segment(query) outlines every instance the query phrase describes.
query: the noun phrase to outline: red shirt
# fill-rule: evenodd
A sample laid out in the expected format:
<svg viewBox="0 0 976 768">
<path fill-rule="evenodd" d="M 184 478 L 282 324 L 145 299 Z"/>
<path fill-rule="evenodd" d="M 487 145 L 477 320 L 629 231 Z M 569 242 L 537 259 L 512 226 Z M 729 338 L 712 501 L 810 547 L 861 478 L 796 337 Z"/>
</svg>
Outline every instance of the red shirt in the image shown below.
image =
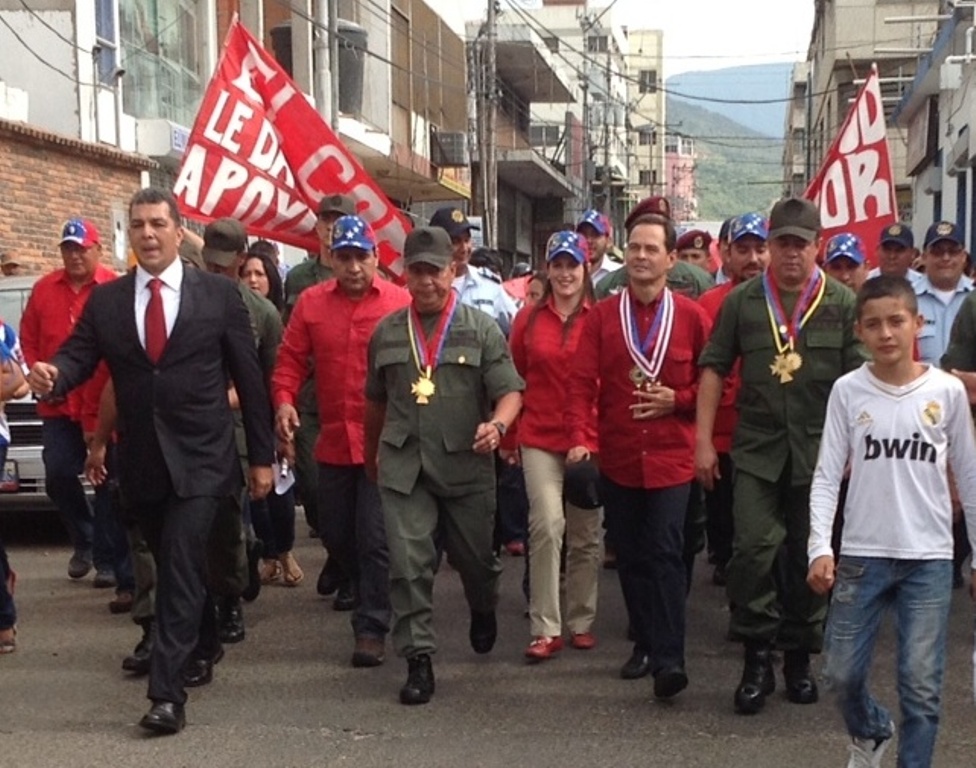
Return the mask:
<svg viewBox="0 0 976 768">
<path fill-rule="evenodd" d="M 75 291 L 62 268 L 43 277 L 35 283 L 21 320 L 20 331 L 21 344 L 28 367 L 36 362 L 51 360 L 61 345 L 70 335 L 94 287 L 116 278 L 116 273 L 98 263 L 91 281 Z M 64 401 L 54 402 L 38 402 L 37 411 L 42 418 L 68 417 L 80 422 L 84 419 L 86 431 L 93 427 L 92 403 L 96 412 L 101 390 L 107 378 L 107 370 L 103 364 L 90 381 L 72 391 Z"/>
<path fill-rule="evenodd" d="M 271 382 L 273 401 L 276 408 L 282 404 L 295 405 L 300 388 L 314 368 L 320 427 L 314 451 L 317 462 L 344 466 L 364 464 L 364 422 L 368 343 L 377 324 L 385 315 L 409 305 L 412 298 L 406 290 L 377 277 L 363 298 L 356 300 L 349 299 L 334 278 L 302 291 L 288 322 L 278 354 Z"/>
<path fill-rule="evenodd" d="M 635 420 L 629 407 L 635 403 L 634 386 L 628 375 L 635 365 L 625 345 L 619 318 L 619 302 L 628 296 L 627 290 L 618 294 L 600 302 L 589 312 L 583 328 L 570 380 L 570 398 L 567 416 L 574 444 L 586 445 L 588 420 L 593 403 L 597 404 L 601 472 L 614 482 L 625 487 L 653 489 L 683 484 L 694 479 L 695 410 L 698 378 L 697 360 L 708 338 L 711 324 L 705 311 L 689 298 L 673 293 L 674 313 L 673 331 L 660 376 L 661 383 L 675 391 L 674 413 L 655 419 Z M 648 333 L 660 298 L 650 305 L 635 304 L 635 315 L 641 337 Z"/>
<path fill-rule="evenodd" d="M 575 445 L 584 445 L 594 453 L 597 449 L 596 413 L 591 411 L 591 417 L 584 427 L 585 441 L 575 443 L 565 417 L 569 396 L 568 373 L 571 369 L 585 320 L 592 308 L 586 303 L 565 334 L 563 320 L 555 310 L 551 298 L 539 309 L 528 307 L 519 312 L 513 323 L 510 342 L 514 364 L 526 383 L 523 395 L 523 403 L 517 428 L 518 444 L 565 455 Z"/>
<path fill-rule="evenodd" d="M 715 418 L 713 433 L 713 444 L 717 453 L 730 453 L 732 437 L 738 419 L 737 410 L 735 406 L 741 384 L 739 369 L 741 363 L 737 361 L 731 372 L 723 381 L 722 397 Z M 739 283 L 728 282 L 708 290 L 699 297 L 698 302 L 705 310 L 714 325 L 723 302 L 728 295 Z"/>
</svg>

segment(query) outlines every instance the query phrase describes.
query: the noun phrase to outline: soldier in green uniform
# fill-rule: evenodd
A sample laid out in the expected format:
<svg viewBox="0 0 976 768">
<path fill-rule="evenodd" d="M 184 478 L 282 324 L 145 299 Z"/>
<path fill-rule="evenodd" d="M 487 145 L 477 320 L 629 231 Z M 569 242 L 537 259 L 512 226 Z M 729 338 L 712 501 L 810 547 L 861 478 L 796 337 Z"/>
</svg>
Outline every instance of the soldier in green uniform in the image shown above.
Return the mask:
<svg viewBox="0 0 976 768">
<path fill-rule="evenodd" d="M 808 495 L 823 426 L 827 399 L 834 380 L 863 363 L 862 351 L 854 336 L 854 293 L 828 277 L 815 265 L 821 226 L 818 208 L 808 200 L 786 199 L 774 205 L 769 222 L 770 265 L 764 273 L 739 285 L 725 299 L 711 337 L 698 362 L 702 368 L 697 407 L 696 473 L 707 489 L 719 473 L 712 435 L 723 380 L 740 360 L 741 387 L 737 403 L 739 420 L 733 436 L 731 455 L 735 466 L 733 516 L 735 528 L 732 559 L 728 565 L 728 596 L 733 605 L 731 635 L 745 644 L 745 668 L 734 698 L 735 710 L 748 715 L 759 711 L 776 686 L 770 655 L 774 646 L 784 650 L 784 674 L 789 701 L 812 704 L 819 696 L 809 665 L 809 654 L 821 651 L 827 598 L 815 595 L 806 583 L 809 518 Z M 787 556 L 785 576 L 780 584 L 774 574 L 776 557 L 785 541 Z"/>
<path fill-rule="evenodd" d="M 708 273 L 699 267 L 684 261 L 675 261 L 668 274 L 667 285 L 671 290 L 696 300 L 701 294 L 714 286 L 714 281 Z M 595 289 L 595 297 L 599 300 L 618 293 L 626 287 L 627 282 L 626 270 L 616 270 L 604 278 Z"/>
<path fill-rule="evenodd" d="M 247 501 L 245 492 L 237 504 L 222 505 L 214 521 L 209 548 L 210 564 L 218 618 L 218 631 L 222 642 L 232 643 L 244 640 L 245 630 L 241 600 L 242 596 L 252 599 L 257 595 L 256 565 L 260 552 L 251 527 L 243 525 L 242 510 Z M 201 258 L 209 272 L 222 275 L 236 284 L 247 309 L 261 368 L 269 384 L 283 332 L 281 319 L 275 306 L 239 281 L 239 271 L 247 252 L 247 236 L 243 225 L 234 218 L 221 218 L 206 226 Z M 236 403 L 232 401 L 238 454 L 247 475 L 246 458 L 247 454 L 242 415 Z M 205 663 L 191 658 L 190 667 L 195 664 L 198 668 L 187 673 L 188 680 L 209 678 Z M 249 562 L 254 565 L 249 575 Z M 231 392 L 232 399 L 236 399 L 236 392 Z"/>
<path fill-rule="evenodd" d="M 453 290 L 452 240 L 440 227 L 424 227 L 413 230 L 404 243 L 404 262 L 412 306 L 385 317 L 376 328 L 369 345 L 365 413 L 365 471 L 379 484 L 389 547 L 393 640 L 397 653 L 408 661 L 408 680 L 399 692 L 402 704 L 428 703 L 435 687 L 430 655 L 437 649 L 432 623 L 432 593 L 436 560 L 435 533 L 441 528 L 449 561 L 460 574 L 471 613 L 469 640 L 476 653 L 490 652 L 497 634 L 495 611 L 500 563 L 493 549 L 495 494 L 494 452 L 519 411 L 524 383 L 517 373 L 499 326 L 488 314 L 461 304 Z"/>
<path fill-rule="evenodd" d="M 286 323 L 301 293 L 307 288 L 332 278 L 331 256 L 332 228 L 340 216 L 356 214 L 356 203 L 350 196 L 336 194 L 324 197 L 320 202 L 317 211 L 316 233 L 320 243 L 319 253 L 292 268 L 286 275 L 284 316 Z M 318 466 L 314 458 L 314 445 L 319 432 L 318 406 L 315 392 L 314 373 L 301 389 L 296 403 L 300 424 L 295 434 L 295 474 L 298 493 L 301 498 L 307 525 L 319 534 L 322 530 L 319 519 L 317 484 Z M 338 610 L 352 610 L 356 604 L 350 580 L 341 570 L 335 558 L 328 558 L 317 580 L 317 590 L 324 598 L 338 592 L 332 606 Z"/>
</svg>

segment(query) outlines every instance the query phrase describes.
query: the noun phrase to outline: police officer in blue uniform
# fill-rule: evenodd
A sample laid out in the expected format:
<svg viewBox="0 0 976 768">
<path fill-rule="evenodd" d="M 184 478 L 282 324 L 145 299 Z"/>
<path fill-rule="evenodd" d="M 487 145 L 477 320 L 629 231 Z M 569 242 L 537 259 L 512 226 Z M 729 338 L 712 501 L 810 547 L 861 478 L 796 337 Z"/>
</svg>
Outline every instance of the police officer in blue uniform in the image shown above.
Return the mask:
<svg viewBox="0 0 976 768">
<path fill-rule="evenodd" d="M 452 257 L 455 265 L 455 278 L 453 286 L 462 304 L 482 310 L 496 320 L 507 339 L 512 321 L 517 311 L 515 300 L 503 289 L 500 276 L 487 267 L 474 267 L 469 264 L 472 252 L 471 230 L 479 227 L 470 223 L 464 213 L 456 207 L 446 206 L 438 209 L 430 219 L 430 226 L 443 228 L 451 238 L 453 249 Z"/>
</svg>

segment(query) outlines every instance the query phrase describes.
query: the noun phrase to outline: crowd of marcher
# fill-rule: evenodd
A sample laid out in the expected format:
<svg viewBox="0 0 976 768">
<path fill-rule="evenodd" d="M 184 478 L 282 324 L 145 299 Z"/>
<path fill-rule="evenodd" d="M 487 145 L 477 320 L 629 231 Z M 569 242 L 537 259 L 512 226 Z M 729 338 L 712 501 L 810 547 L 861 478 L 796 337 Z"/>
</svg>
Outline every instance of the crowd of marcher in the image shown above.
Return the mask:
<svg viewBox="0 0 976 768">
<path fill-rule="evenodd" d="M 122 277 L 102 266 L 99 231 L 85 218 L 65 223 L 59 244 L 65 267 L 37 281 L 17 334 L 0 326 L 1 398 L 20 397 L 29 385 L 40 400 L 48 494 L 60 509 L 73 545 L 67 575 L 116 591 L 109 609 L 130 614 L 143 633 L 122 669 L 149 676 L 147 730 L 175 734 L 185 725 L 186 688 L 210 683 L 225 644 L 245 639 L 244 605 L 266 585 L 298 586 L 305 576 L 294 555 L 296 505 L 329 553 L 315 589 L 351 617 L 353 667 L 381 666 L 389 643 L 408 668 L 399 701 L 422 705 L 435 694 L 434 577 L 445 558 L 460 577 L 470 611 L 471 650 L 488 654 L 495 644 L 501 551 L 526 558 L 527 663 L 542 663 L 565 649 L 594 650 L 600 564 L 617 569 L 633 651 L 619 670 L 624 680 L 652 676 L 654 697 L 671 700 L 690 684 L 685 649 L 685 607 L 695 561 L 706 546 L 712 582 L 728 590 L 731 639 L 743 643 L 742 675 L 731 702 L 739 714 L 760 713 L 777 684 L 774 660 L 781 658 L 787 700 L 811 705 L 821 696 L 810 657 L 825 652 L 824 681 L 835 693 L 852 740 L 849 766 L 878 766 L 895 733 L 893 718 L 865 687 L 873 644 L 884 609 L 895 612 L 899 641 L 900 766 L 929 766 L 939 722 L 950 592 L 969 580 L 962 575 L 976 529 L 976 454 L 970 405 L 976 402 L 976 302 L 962 230 L 948 221 L 930 226 L 918 251 L 909 225 L 888 225 L 875 245 L 843 232 L 822 243 L 819 211 L 809 200 L 781 199 L 767 215 L 748 211 L 725 220 L 717 237 L 695 229 L 678 236 L 665 198 L 649 197 L 628 213 L 620 254 L 609 218 L 593 209 L 549 238 L 537 273 L 526 267 L 504 285 L 497 253 L 472 247 L 472 222 L 457 208 L 445 207 L 407 236 L 402 252 L 403 288 L 385 273 L 374 232 L 349 196 L 327 195 L 316 208 L 320 251 L 286 272 L 272 243 L 249 241 L 240 221 L 217 219 L 195 243 L 169 193 L 149 188 L 133 196 L 127 213 L 134 264 Z M 16 650 L 13 572 L 0 548 L 0 654 Z M 96 488 L 92 505 L 79 478 L 85 474 Z M 868 272 L 870 245 L 878 267 Z"/>
</svg>

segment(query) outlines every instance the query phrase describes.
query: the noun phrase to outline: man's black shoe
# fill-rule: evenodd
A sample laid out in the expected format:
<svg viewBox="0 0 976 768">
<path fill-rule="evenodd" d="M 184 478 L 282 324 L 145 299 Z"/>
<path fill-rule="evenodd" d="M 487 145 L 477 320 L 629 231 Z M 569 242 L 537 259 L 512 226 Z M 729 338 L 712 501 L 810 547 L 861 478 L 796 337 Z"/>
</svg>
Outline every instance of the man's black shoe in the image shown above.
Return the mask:
<svg viewBox="0 0 976 768">
<path fill-rule="evenodd" d="M 183 681 L 185 687 L 198 687 L 211 683 L 213 678 L 213 667 L 224 657 L 224 651 L 221 647 L 212 659 L 194 658 L 191 657 L 186 663 L 183 669 Z"/>
<path fill-rule="evenodd" d="M 185 727 L 185 711 L 183 705 L 169 702 L 154 702 L 148 713 L 140 721 L 140 727 L 161 734 L 176 734 Z"/>
<path fill-rule="evenodd" d="M 241 602 L 240 598 L 228 597 L 217 598 L 217 605 L 218 637 L 222 643 L 232 644 L 245 640 L 245 626 Z"/>
<path fill-rule="evenodd" d="M 429 702 L 435 690 L 435 683 L 431 660 L 429 654 L 420 654 L 408 659 L 408 677 L 399 694 L 401 703 L 407 705 L 424 704 Z"/>
<path fill-rule="evenodd" d="M 805 651 L 789 650 L 784 653 L 784 674 L 788 701 L 799 704 L 809 704 L 817 702 L 819 697 L 817 685 L 810 670 L 809 654 Z"/>
<path fill-rule="evenodd" d="M 349 581 L 342 583 L 339 587 L 333 602 L 333 609 L 336 611 L 350 611 L 355 609 L 359 603 L 355 590 Z"/>
<path fill-rule="evenodd" d="M 745 653 L 745 663 L 740 683 L 735 692 L 734 699 L 735 711 L 741 714 L 756 714 L 763 708 L 766 697 L 775 691 L 775 677 L 772 666 L 771 649 L 767 644 L 757 643 L 747 643 Z"/>
<path fill-rule="evenodd" d="M 259 567 L 264 550 L 263 542 L 259 539 L 254 539 L 247 542 L 246 546 L 247 550 L 248 570 L 248 582 L 240 596 L 247 602 L 251 602 L 257 598 L 260 592 L 261 587 L 261 583 Z"/>
<path fill-rule="evenodd" d="M 153 643 L 154 638 L 153 619 L 147 619 L 142 621 L 143 636 L 131 654 L 122 660 L 122 669 L 135 675 L 145 675 L 150 672 Z"/>
<path fill-rule="evenodd" d="M 632 680 L 642 678 L 649 674 L 651 670 L 651 664 L 649 654 L 642 650 L 635 648 L 631 656 L 620 669 L 620 678 L 627 680 Z"/>
<path fill-rule="evenodd" d="M 491 651 L 495 644 L 497 636 L 497 623 L 495 611 L 482 612 L 478 611 L 471 611 L 471 620 L 469 634 L 469 638 L 472 649 L 479 654 L 485 654 Z"/>
<path fill-rule="evenodd" d="M 330 568 L 329 560 L 323 566 L 318 577 L 316 587 L 317 593 L 323 597 L 329 597 L 336 593 L 344 578 L 334 567 Z"/>
<path fill-rule="evenodd" d="M 660 699 L 668 699 L 673 697 L 685 689 L 688 684 L 688 677 L 683 667 L 677 666 L 663 668 L 654 676 L 654 697 Z"/>
</svg>

